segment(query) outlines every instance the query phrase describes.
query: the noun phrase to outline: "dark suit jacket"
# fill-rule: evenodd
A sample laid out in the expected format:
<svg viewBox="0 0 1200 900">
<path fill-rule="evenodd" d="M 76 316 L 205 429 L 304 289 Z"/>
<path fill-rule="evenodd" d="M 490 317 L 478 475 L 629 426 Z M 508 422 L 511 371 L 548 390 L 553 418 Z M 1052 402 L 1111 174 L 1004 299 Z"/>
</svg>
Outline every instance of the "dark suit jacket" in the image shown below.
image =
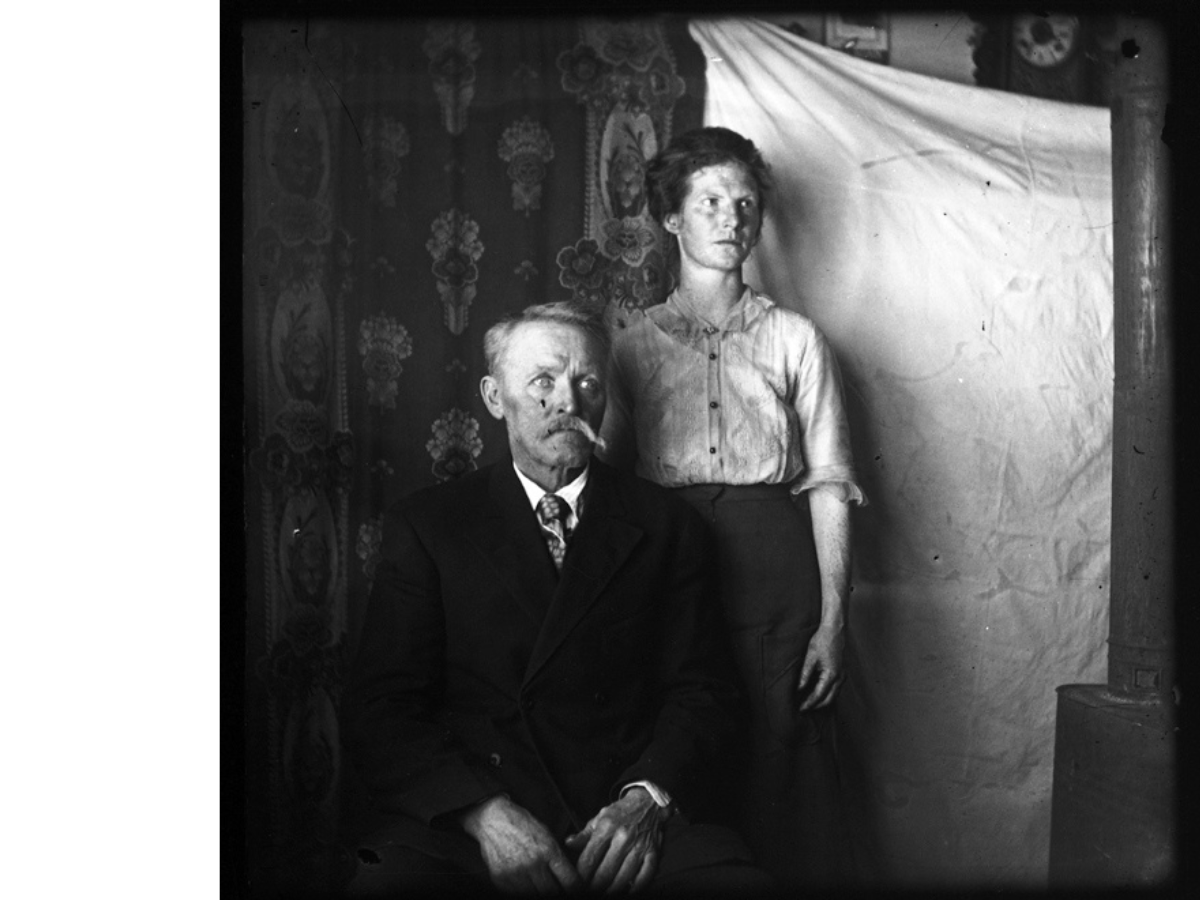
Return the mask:
<svg viewBox="0 0 1200 900">
<path fill-rule="evenodd" d="M 445 816 L 502 791 L 537 816 L 559 839 L 576 830 L 631 781 L 647 779 L 667 790 L 685 811 L 696 808 L 711 788 L 713 756 L 728 734 L 737 697 L 715 593 L 715 558 L 699 515 L 670 492 L 592 460 L 581 521 L 568 547 L 561 579 L 555 571 L 534 515 L 509 459 L 452 482 L 419 491 L 397 504 L 385 518 L 382 551 L 345 707 L 347 746 L 378 810 L 457 831 Z"/>
</svg>

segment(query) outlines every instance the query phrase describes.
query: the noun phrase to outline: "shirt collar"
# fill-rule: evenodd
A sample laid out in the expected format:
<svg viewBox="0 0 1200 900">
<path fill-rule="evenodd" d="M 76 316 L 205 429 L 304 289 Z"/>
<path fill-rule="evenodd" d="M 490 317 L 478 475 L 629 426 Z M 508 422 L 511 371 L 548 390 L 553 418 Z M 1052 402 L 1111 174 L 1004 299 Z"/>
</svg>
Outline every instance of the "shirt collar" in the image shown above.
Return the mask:
<svg viewBox="0 0 1200 900">
<path fill-rule="evenodd" d="M 574 480 L 553 493 L 566 503 L 574 515 L 578 517 L 580 513 L 580 500 L 582 492 L 586 486 L 590 467 L 590 462 Z M 516 465 L 514 460 L 513 467 L 525 491 L 531 506 L 535 510 L 542 497 L 549 493 L 526 476 Z"/>
</svg>

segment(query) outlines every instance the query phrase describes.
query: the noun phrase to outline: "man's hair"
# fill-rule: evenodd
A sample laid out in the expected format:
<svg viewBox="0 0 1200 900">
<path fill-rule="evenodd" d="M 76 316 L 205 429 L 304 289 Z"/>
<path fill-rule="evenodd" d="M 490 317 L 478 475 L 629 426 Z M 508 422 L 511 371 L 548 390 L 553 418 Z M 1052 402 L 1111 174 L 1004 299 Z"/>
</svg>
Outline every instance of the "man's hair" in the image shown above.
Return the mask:
<svg viewBox="0 0 1200 900">
<path fill-rule="evenodd" d="M 591 306 L 574 301 L 561 301 L 552 303 L 533 305 L 516 312 L 506 314 L 487 330 L 484 337 L 484 351 L 489 375 L 497 376 L 512 333 L 521 325 L 532 323 L 549 323 L 565 325 L 577 328 L 601 350 L 602 360 L 607 360 L 611 347 L 611 337 L 600 312 Z"/>
<path fill-rule="evenodd" d="M 711 166 L 732 163 L 743 165 L 756 184 L 761 212 L 765 212 L 767 195 L 772 186 L 769 169 L 759 150 L 751 140 L 727 128 L 715 126 L 694 129 L 680 134 L 647 164 L 645 175 L 649 212 L 661 226 L 668 215 L 679 212 L 686 197 L 690 176 L 698 170 Z"/>
</svg>

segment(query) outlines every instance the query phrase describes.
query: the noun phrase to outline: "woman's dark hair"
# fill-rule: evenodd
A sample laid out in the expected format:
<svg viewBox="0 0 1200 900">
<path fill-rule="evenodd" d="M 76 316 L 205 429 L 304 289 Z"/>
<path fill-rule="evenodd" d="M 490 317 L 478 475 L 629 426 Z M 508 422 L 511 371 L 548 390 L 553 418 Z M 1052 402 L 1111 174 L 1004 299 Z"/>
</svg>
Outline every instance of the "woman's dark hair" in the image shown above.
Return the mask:
<svg viewBox="0 0 1200 900">
<path fill-rule="evenodd" d="M 732 163 L 743 165 L 753 179 L 758 189 L 760 208 L 765 213 L 766 196 L 771 188 L 769 169 L 760 152 L 752 141 L 727 128 L 716 126 L 694 129 L 680 134 L 648 163 L 645 174 L 649 212 L 661 226 L 668 215 L 679 212 L 688 190 L 690 176 L 696 171 L 710 166 Z"/>
</svg>

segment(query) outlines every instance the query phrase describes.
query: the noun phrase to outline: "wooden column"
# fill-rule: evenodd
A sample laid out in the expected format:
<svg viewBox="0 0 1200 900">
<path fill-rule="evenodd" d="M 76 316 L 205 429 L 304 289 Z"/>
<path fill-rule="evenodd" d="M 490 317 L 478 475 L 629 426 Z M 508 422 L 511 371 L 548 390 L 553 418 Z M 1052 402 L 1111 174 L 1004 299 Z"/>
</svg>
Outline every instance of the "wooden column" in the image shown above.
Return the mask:
<svg viewBox="0 0 1200 900">
<path fill-rule="evenodd" d="M 1112 99 L 1114 306 L 1114 396 L 1109 658 L 1108 685 L 1068 685 L 1059 688 L 1051 821 L 1049 880 L 1052 886 L 1082 888 L 1163 886 L 1178 873 L 1175 796 L 1174 521 L 1171 275 L 1169 147 L 1162 141 L 1168 92 L 1167 35 L 1159 22 L 1126 18 L 1117 24 L 1122 55 L 1116 67 Z"/>
</svg>

